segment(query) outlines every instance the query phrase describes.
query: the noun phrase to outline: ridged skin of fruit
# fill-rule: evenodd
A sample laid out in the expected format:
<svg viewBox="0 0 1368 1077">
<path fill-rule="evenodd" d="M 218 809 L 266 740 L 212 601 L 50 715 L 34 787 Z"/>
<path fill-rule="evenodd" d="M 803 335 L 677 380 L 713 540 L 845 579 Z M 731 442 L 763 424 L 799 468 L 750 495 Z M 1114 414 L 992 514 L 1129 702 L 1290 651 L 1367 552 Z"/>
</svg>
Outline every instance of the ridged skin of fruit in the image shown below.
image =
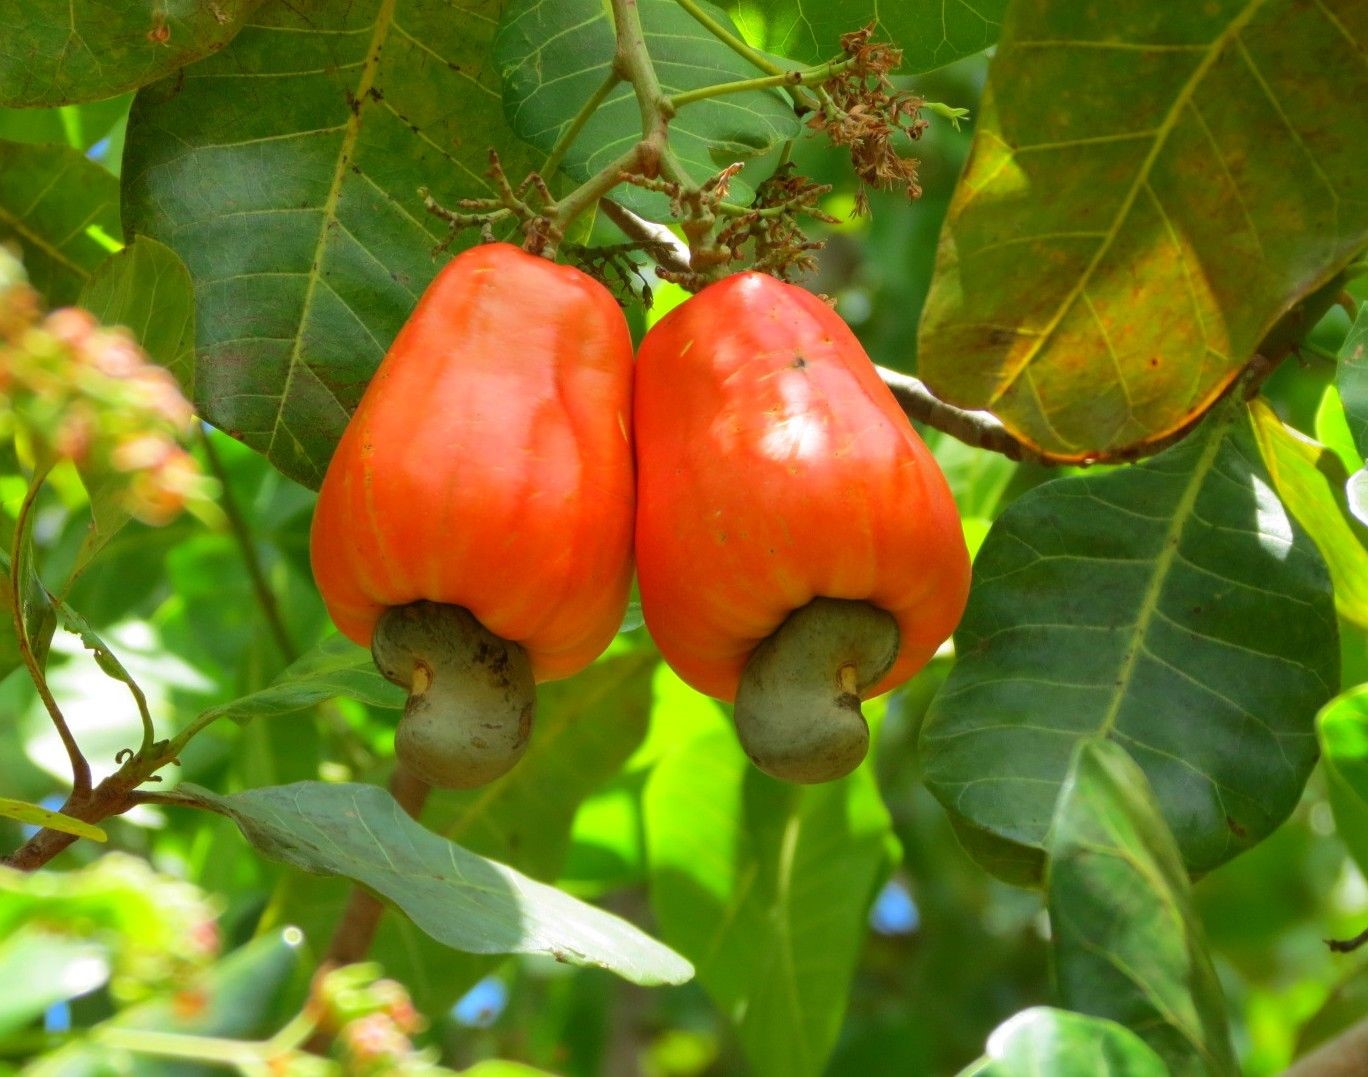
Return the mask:
<svg viewBox="0 0 1368 1077">
<path fill-rule="evenodd" d="M 624 315 L 606 289 L 582 272 L 498 243 L 466 250 L 440 271 L 388 352 L 340 440 L 321 489 L 310 539 L 315 578 L 338 630 L 366 647 L 382 611 L 422 599 L 465 607 L 490 631 L 527 649 L 537 681 L 569 676 L 599 656 L 620 627 L 631 579 L 634 483 L 631 441 L 632 346 Z"/>
<path fill-rule="evenodd" d="M 788 614 L 818 596 L 866 600 L 896 617 L 901 636 L 898 659 L 866 697 L 889 690 L 921 669 L 957 625 L 967 597 L 970 566 L 957 512 L 945 478 L 848 327 L 826 304 L 805 290 L 758 273 L 743 273 L 713 284 L 668 314 L 647 335 L 638 352 L 635 409 L 638 472 L 637 571 L 645 621 L 668 663 L 692 686 L 721 700 L 733 700 L 743 666 L 754 647 L 778 628 Z"/>
</svg>

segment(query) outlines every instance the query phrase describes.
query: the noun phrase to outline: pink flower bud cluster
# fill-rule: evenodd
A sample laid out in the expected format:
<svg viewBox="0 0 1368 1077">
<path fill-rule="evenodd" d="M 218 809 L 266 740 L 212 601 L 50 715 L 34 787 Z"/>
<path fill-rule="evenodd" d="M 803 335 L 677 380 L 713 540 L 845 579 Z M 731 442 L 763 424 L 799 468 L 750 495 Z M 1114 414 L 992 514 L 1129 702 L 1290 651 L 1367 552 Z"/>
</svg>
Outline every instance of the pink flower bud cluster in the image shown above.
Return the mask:
<svg viewBox="0 0 1368 1077">
<path fill-rule="evenodd" d="M 361 1075 L 430 1072 L 430 1062 L 422 1052 L 416 1051 L 410 1037 L 426 1028 L 426 1020 L 414 1007 L 406 990 L 397 981 L 381 978 L 379 967 L 370 962 L 334 968 L 315 977 L 309 1005 L 321 1030 L 334 1038 L 334 1052 L 346 1063 L 346 1072 Z"/>
<path fill-rule="evenodd" d="M 43 315 L 34 291 L 21 282 L 0 288 L 0 436 L 25 438 L 37 459 L 49 464 L 68 459 L 101 483 L 113 479 L 128 512 L 148 524 L 163 524 L 174 518 L 190 498 L 205 496 L 207 487 L 196 463 L 180 444 L 193 428 L 193 410 L 169 372 L 151 362 L 128 330 L 102 326 L 90 312 L 77 308 L 62 308 Z"/>
</svg>

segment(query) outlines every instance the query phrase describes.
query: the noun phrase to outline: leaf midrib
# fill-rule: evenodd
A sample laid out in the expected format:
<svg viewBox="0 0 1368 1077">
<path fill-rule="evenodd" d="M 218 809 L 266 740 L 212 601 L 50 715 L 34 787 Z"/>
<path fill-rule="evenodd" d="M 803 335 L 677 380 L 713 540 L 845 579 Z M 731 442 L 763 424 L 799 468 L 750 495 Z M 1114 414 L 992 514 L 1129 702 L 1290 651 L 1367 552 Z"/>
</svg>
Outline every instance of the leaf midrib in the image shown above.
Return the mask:
<svg viewBox="0 0 1368 1077">
<path fill-rule="evenodd" d="M 1107 736 L 1113 730 L 1141 655 L 1151 622 L 1158 611 L 1160 596 L 1178 552 L 1182 534 L 1192 515 L 1198 495 L 1224 441 L 1225 430 L 1230 424 L 1235 410 L 1231 409 L 1213 420 L 1207 435 L 1207 442 L 1195 463 L 1166 531 L 1134 623 L 1130 648 L 1119 674 L 1111 701 L 1098 729 L 1098 735 Z"/>
<path fill-rule="evenodd" d="M 1248 0 L 1244 8 L 1212 42 L 1202 59 L 1177 94 L 1171 107 L 1155 131 L 1152 144 L 1102 241 L 1078 280 L 1061 302 L 1049 322 L 1025 351 L 1022 357 L 1004 371 L 1005 376 L 983 407 L 991 410 L 1018 381 L 1053 338 L 1059 326 L 1087 287 L 1101 262 L 1110 252 L 1142 189 L 1147 186 L 1150 174 L 1184 110 L 1190 103 L 1196 90 L 1233 39 L 1244 29 L 1267 0 Z"/>
<path fill-rule="evenodd" d="M 270 440 L 265 451 L 268 457 L 272 456 L 281 429 L 295 374 L 302 362 L 302 351 L 309 314 L 321 275 L 321 267 L 332 222 L 336 219 L 336 212 L 348 166 L 352 160 L 359 135 L 362 115 L 379 66 L 380 47 L 391 26 L 397 0 L 381 0 L 353 98 L 356 103 L 349 111 L 333 175 L 323 207 L 317 242 L 310 263 L 306 288 L 301 308 L 298 331 L 295 336 L 275 418 L 272 424 Z"/>
</svg>

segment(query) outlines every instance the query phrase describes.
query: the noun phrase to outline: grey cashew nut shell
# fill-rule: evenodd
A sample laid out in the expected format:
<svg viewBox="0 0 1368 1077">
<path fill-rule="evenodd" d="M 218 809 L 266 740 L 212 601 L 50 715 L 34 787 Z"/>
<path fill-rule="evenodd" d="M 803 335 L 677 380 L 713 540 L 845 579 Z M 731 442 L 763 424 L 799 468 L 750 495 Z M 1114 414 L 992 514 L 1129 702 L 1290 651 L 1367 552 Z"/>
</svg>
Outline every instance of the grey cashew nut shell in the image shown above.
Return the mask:
<svg viewBox="0 0 1368 1077">
<path fill-rule="evenodd" d="M 865 601 L 818 598 L 791 613 L 780 627 L 754 650 L 743 671 L 735 700 L 734 721 L 743 750 L 760 769 L 775 777 L 795 783 L 815 783 L 838 779 L 856 768 L 868 752 L 869 730 L 861 710 L 861 695 L 881 679 L 895 663 L 901 640 L 895 617 Z"/>
<path fill-rule="evenodd" d="M 422 601 L 386 610 L 377 623 L 372 640 L 372 655 L 381 674 L 410 692 L 395 737 L 395 753 L 400 763 L 425 783 L 444 788 L 465 789 L 484 785 L 509 771 L 527 749 L 535 706 L 535 686 L 529 658 L 521 646 L 492 634 L 467 610 L 458 606 Z"/>
</svg>

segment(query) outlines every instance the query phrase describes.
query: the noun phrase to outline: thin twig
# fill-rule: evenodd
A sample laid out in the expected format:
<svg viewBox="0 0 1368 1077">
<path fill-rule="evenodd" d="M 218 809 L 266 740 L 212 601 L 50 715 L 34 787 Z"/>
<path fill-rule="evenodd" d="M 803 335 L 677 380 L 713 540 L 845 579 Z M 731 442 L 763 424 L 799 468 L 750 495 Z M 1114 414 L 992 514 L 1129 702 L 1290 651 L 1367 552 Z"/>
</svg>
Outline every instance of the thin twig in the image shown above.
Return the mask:
<svg viewBox="0 0 1368 1077">
<path fill-rule="evenodd" d="M 946 403 L 935 396 L 919 378 L 882 367 L 876 367 L 881 379 L 888 385 L 899 405 L 910 418 L 947 433 L 968 444 L 999 453 L 1013 460 L 1052 463 L 1048 459 L 1011 435 L 997 419 L 987 412 L 961 409 Z M 659 266 L 675 273 L 687 273 L 690 268 L 690 253 L 687 245 L 666 226 L 643 218 L 610 199 L 605 199 L 600 203 L 603 213 L 628 236 L 650 246 L 650 253 Z"/>
<path fill-rule="evenodd" d="M 287 663 L 295 661 L 300 655 L 284 623 L 276 598 L 267 581 L 249 528 L 233 493 L 230 477 L 209 433 L 202 432 L 201 443 L 211 470 L 219 482 L 222 491 L 221 504 L 240 551 L 257 601 L 278 649 Z"/>
<path fill-rule="evenodd" d="M 1347 953 L 1352 952 L 1368 944 L 1368 927 L 1357 935 L 1349 939 L 1340 940 L 1336 939 L 1329 939 L 1325 940 L 1327 947 L 1334 953 Z"/>
<path fill-rule="evenodd" d="M 16 519 L 10 562 L 10 594 L 13 624 L 21 657 L 68 755 L 73 773 L 73 790 L 63 811 L 73 807 L 91 794 L 92 780 L 90 767 L 48 685 L 44 671 L 34 651 L 24 612 L 24 587 L 26 552 L 31 558 L 31 516 L 49 469 L 41 468 L 32 478 Z"/>
<path fill-rule="evenodd" d="M 384 909 L 383 903 L 369 891 L 358 885 L 353 890 L 323 960 L 324 965 L 344 965 L 363 960 L 371 947 Z M 391 794 L 407 814 L 415 820 L 419 819 L 432 788 L 397 763 L 389 787 Z"/>
</svg>

